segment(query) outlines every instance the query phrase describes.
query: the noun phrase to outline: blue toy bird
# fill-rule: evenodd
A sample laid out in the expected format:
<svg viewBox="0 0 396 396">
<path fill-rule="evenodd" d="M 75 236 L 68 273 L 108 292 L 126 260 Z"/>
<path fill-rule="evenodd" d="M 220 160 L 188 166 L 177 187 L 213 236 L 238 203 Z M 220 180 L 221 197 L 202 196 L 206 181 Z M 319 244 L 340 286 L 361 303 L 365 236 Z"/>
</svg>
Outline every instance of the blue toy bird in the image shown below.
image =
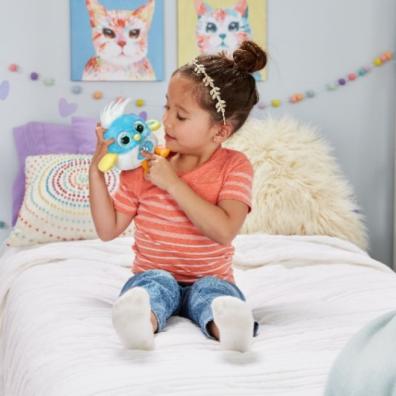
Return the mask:
<svg viewBox="0 0 396 396">
<path fill-rule="evenodd" d="M 113 166 L 117 166 L 121 170 L 128 170 L 143 166 L 147 171 L 147 161 L 141 152 L 144 151 L 158 154 L 165 157 L 169 154 L 169 149 L 158 146 L 158 138 L 152 133 L 160 128 L 160 123 L 155 120 L 146 120 L 142 117 L 134 114 L 124 114 L 125 108 L 130 100 L 121 98 L 114 101 L 107 105 L 102 112 L 100 119 L 102 127 L 108 130 L 104 134 L 104 140 L 114 139 L 115 141 L 108 148 L 108 152 L 100 161 L 98 167 L 103 172 L 110 170 Z"/>
</svg>

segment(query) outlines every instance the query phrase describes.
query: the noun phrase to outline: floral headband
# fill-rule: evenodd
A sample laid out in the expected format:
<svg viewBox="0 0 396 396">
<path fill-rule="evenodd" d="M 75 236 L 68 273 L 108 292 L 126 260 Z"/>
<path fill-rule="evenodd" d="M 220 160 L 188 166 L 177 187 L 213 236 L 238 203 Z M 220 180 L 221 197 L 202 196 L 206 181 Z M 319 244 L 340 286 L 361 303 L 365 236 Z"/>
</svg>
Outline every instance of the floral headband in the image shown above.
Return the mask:
<svg viewBox="0 0 396 396">
<path fill-rule="evenodd" d="M 199 75 L 199 74 L 203 74 L 203 80 L 204 86 L 208 86 L 211 88 L 209 92 L 211 97 L 216 103 L 215 107 L 217 112 L 221 112 L 223 120 L 224 125 L 226 124 L 225 113 L 226 102 L 221 99 L 220 92 L 220 88 L 216 87 L 213 80 L 207 73 L 203 64 L 199 63 L 196 58 L 190 63 L 194 66 L 194 72 Z"/>
</svg>

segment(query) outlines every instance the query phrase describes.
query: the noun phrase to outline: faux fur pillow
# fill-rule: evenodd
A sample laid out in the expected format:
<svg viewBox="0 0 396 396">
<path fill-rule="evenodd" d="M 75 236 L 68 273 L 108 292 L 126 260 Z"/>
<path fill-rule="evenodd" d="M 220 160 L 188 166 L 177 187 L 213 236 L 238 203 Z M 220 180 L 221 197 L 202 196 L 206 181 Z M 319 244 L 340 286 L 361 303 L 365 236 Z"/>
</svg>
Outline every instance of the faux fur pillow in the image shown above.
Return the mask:
<svg viewBox="0 0 396 396">
<path fill-rule="evenodd" d="M 296 235 L 328 235 L 351 241 L 363 249 L 367 249 L 367 236 L 364 224 L 350 186 L 341 173 L 336 161 L 330 152 L 330 148 L 314 128 L 287 117 L 279 120 L 269 118 L 265 120 L 250 119 L 239 131 L 228 140 L 224 146 L 244 152 L 251 161 L 255 171 L 253 187 L 253 209 L 246 219 L 241 232 L 246 234 L 261 232 L 271 234 Z"/>
</svg>

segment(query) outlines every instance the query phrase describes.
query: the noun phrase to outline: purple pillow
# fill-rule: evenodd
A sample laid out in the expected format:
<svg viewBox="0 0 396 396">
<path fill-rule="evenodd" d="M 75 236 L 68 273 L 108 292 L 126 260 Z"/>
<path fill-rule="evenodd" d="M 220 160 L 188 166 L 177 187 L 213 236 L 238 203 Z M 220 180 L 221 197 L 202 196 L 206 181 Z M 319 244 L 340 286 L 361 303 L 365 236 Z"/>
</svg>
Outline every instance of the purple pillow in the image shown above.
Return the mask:
<svg viewBox="0 0 396 396">
<path fill-rule="evenodd" d="M 14 137 L 19 164 L 18 172 L 13 184 L 12 196 L 12 224 L 15 225 L 20 208 L 22 204 L 25 191 L 25 160 L 27 156 L 32 155 L 57 154 L 86 154 L 93 153 L 96 143 L 95 126 L 89 128 L 86 124 L 86 120 L 91 120 L 90 126 L 91 126 L 94 120 L 75 117 L 76 123 L 79 128 L 73 125 L 68 125 L 49 123 L 35 122 L 31 122 L 13 129 Z"/>
<path fill-rule="evenodd" d="M 71 122 L 72 127 L 74 136 L 76 141 L 78 145 L 78 153 L 83 154 L 90 154 L 95 151 L 96 143 L 96 135 L 95 131 L 97 120 L 92 118 L 82 117 L 72 117 Z"/>
</svg>

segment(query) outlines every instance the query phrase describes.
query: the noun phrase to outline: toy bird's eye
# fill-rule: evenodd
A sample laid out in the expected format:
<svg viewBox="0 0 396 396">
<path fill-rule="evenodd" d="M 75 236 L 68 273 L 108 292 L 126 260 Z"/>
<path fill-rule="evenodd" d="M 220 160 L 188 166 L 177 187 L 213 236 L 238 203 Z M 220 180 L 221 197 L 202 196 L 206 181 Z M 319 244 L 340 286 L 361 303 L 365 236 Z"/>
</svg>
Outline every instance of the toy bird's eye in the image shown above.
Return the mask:
<svg viewBox="0 0 396 396">
<path fill-rule="evenodd" d="M 117 139 L 118 144 L 121 146 L 128 146 L 130 144 L 131 140 L 130 134 L 126 132 L 123 132 L 122 134 L 121 132 Z"/>
<path fill-rule="evenodd" d="M 136 125 L 135 123 L 135 128 L 137 132 L 141 133 L 143 132 L 145 128 L 143 124 L 139 123 L 137 123 Z"/>
</svg>

